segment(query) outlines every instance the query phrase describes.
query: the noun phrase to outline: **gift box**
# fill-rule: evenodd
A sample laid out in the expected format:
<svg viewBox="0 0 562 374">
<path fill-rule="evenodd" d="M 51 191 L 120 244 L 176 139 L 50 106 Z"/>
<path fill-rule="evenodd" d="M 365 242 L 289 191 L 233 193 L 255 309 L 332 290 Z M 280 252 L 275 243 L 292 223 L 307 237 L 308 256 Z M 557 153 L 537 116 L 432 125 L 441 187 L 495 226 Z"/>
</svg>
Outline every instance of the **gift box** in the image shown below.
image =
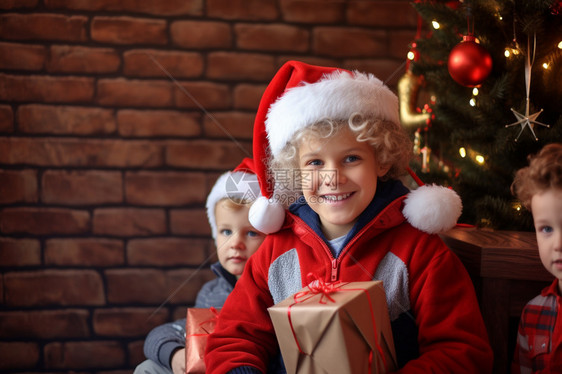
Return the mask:
<svg viewBox="0 0 562 374">
<path fill-rule="evenodd" d="M 385 294 L 382 281 L 325 283 L 314 281 L 308 286 L 290 297 L 268 309 L 280 347 L 287 373 L 304 373 L 308 374 L 331 373 L 346 374 L 385 373 L 396 369 L 395 351 Z"/>
<path fill-rule="evenodd" d="M 204 360 L 205 349 L 208 337 L 214 330 L 218 316 L 219 310 L 212 308 L 188 308 L 186 318 L 186 343 L 185 347 L 186 359 L 186 373 L 189 374 L 197 373 L 204 374 L 206 370 Z"/>
</svg>

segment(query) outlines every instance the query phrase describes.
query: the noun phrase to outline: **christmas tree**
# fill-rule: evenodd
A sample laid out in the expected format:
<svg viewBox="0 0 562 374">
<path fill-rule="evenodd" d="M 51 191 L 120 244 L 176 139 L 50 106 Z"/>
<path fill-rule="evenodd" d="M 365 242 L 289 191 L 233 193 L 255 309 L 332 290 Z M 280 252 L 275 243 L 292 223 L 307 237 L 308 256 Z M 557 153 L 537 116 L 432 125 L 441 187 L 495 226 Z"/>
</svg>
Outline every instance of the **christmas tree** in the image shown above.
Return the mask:
<svg viewBox="0 0 562 374">
<path fill-rule="evenodd" d="M 516 0 L 466 0 L 464 1 L 417 1 L 413 4 L 422 21 L 418 36 L 411 46 L 407 78 L 399 83 L 402 121 L 415 134 L 417 161 L 413 168 L 426 183 L 437 183 L 451 186 L 462 197 L 464 208 L 459 222 L 505 230 L 533 230 L 532 217 L 517 201 L 509 190 L 516 170 L 528 164 L 528 156 L 535 153 L 547 143 L 562 142 L 562 1 Z M 408 117 L 402 109 L 418 99 L 417 89 L 421 86 L 429 102 Z"/>
</svg>

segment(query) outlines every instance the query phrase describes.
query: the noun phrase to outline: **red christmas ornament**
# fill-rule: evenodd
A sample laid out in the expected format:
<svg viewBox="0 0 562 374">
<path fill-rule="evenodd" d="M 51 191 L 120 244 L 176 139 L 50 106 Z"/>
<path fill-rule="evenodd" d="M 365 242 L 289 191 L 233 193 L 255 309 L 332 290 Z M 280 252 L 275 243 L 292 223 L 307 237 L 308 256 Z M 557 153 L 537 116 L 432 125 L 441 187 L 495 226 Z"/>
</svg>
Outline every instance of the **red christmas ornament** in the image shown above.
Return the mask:
<svg viewBox="0 0 562 374">
<path fill-rule="evenodd" d="M 474 87 L 478 86 L 487 78 L 491 71 L 492 67 L 492 59 L 489 53 L 482 46 L 475 42 L 475 37 L 472 35 L 467 35 L 463 37 L 463 41 L 453 48 L 449 54 L 448 63 L 448 70 L 452 78 L 458 83 L 464 86 L 470 87 Z"/>
</svg>

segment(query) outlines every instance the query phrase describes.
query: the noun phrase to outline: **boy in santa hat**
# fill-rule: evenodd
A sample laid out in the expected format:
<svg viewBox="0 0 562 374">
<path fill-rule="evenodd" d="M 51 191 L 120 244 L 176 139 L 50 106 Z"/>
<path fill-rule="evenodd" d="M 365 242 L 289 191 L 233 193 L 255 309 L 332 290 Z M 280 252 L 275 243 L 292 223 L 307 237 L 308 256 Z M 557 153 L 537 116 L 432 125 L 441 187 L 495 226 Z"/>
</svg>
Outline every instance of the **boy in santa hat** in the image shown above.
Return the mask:
<svg viewBox="0 0 562 374">
<path fill-rule="evenodd" d="M 205 283 L 196 296 L 195 308 L 221 308 L 243 271 L 247 261 L 256 251 L 266 236 L 257 230 L 250 224 L 248 216 L 250 206 L 260 194 L 258 180 L 253 171 L 253 160 L 247 158 L 233 171 L 222 174 L 217 180 L 207 198 L 206 205 L 207 214 L 216 246 L 218 261 L 210 266 L 217 277 Z M 156 327 L 149 332 L 144 344 L 144 352 L 147 359 L 136 367 L 134 374 L 185 374 L 186 360 L 185 346 L 186 332 L 186 319 L 185 318 Z"/>
<path fill-rule="evenodd" d="M 266 309 L 292 295 L 307 285 L 307 275 L 312 273 L 324 282 L 382 280 L 385 288 L 399 371 L 405 373 L 491 373 L 493 358 L 471 280 L 461 263 L 436 234 L 454 227 L 462 209 L 459 197 L 451 190 L 435 186 L 423 186 L 411 192 L 396 178 L 405 172 L 411 156 L 411 144 L 399 121 L 397 97 L 379 80 L 371 75 L 289 61 L 281 68 L 266 90 L 259 106 L 254 129 L 254 160 L 262 195 L 250 209 L 250 221 L 257 229 L 268 234 L 260 249 L 249 261 L 244 273 L 221 311 L 216 330 L 209 338 L 206 351 L 207 373 L 258 373 L 266 371 L 279 352 L 273 326 Z M 286 213 L 283 204 L 292 203 Z"/>
</svg>

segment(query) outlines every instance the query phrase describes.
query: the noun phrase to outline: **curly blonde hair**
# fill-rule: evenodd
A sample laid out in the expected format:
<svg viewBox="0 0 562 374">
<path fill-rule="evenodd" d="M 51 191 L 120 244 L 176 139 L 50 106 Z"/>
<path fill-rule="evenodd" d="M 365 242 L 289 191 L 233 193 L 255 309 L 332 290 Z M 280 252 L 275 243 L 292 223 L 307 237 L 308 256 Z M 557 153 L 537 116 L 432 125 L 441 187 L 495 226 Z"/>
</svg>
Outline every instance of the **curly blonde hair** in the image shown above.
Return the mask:
<svg viewBox="0 0 562 374">
<path fill-rule="evenodd" d="M 413 153 L 412 143 L 408 135 L 403 128 L 395 123 L 375 118 L 364 118 L 359 114 L 355 114 L 346 121 L 339 121 L 328 119 L 315 123 L 295 133 L 292 140 L 286 144 L 276 157 L 272 157 L 268 165 L 270 174 L 274 176 L 280 170 L 299 170 L 298 151 L 300 145 L 309 139 L 328 139 L 337 135 L 346 125 L 355 134 L 357 142 L 366 142 L 370 144 L 380 165 L 389 167 L 388 172 L 381 179 L 386 180 L 400 177 L 405 174 Z M 292 191 L 300 195 L 301 191 Z M 293 176 L 298 179 L 298 173 Z"/>
<path fill-rule="evenodd" d="M 529 156 L 529 166 L 523 168 L 517 171 L 514 181 L 511 186 L 511 191 L 520 201 L 525 208 L 531 211 L 531 201 L 533 196 L 549 189 L 562 189 L 562 143 L 552 143 L 543 147 L 539 153 L 533 156 Z"/>
</svg>

